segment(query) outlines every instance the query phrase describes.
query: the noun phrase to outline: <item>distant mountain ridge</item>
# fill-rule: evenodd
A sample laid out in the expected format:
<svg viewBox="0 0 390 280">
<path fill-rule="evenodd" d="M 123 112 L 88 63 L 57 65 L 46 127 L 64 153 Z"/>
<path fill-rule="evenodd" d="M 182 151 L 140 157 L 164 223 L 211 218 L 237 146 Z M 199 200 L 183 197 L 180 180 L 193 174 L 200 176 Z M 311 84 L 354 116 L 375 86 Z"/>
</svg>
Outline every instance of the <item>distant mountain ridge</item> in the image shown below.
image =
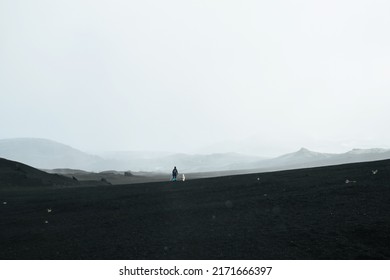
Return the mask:
<svg viewBox="0 0 390 280">
<path fill-rule="evenodd" d="M 306 162 L 315 160 L 326 159 L 330 158 L 335 154 L 323 153 L 322 153 L 311 151 L 305 148 L 302 148 L 296 152 L 291 153 L 280 156 L 274 159 L 272 159 L 272 162 L 276 162 L 280 163 L 287 162 L 291 164 L 291 163 L 295 163 Z"/>
<path fill-rule="evenodd" d="M 111 162 L 113 169 L 119 169 L 123 170 L 128 169 L 135 171 L 170 172 L 174 166 L 178 167 L 180 172 L 194 172 L 217 171 L 226 170 L 230 165 L 234 164 L 253 163 L 263 158 L 260 157 L 254 157 L 233 153 L 226 153 L 208 154 L 204 155 L 200 154 L 191 155 L 182 153 L 173 154 L 165 153 L 159 153 L 153 154 L 149 153 L 145 154 L 141 152 L 127 152 L 120 154 L 114 152 L 112 153 L 105 153 L 105 155 L 101 155 Z"/>
<path fill-rule="evenodd" d="M 342 164 L 360 162 L 374 161 L 379 160 L 390 159 L 390 150 L 373 148 L 375 149 L 354 149 L 348 152 L 339 154 L 321 153 L 311 151 L 305 148 L 301 148 L 301 149 L 293 153 L 286 154 L 273 159 L 262 161 L 255 163 L 253 169 L 273 170 L 294 169 L 299 168 L 316 167 Z"/>
<path fill-rule="evenodd" d="M 0 140 L 0 157 L 25 163 L 39 169 L 76 169 L 88 171 L 96 171 L 113 170 L 124 171 L 169 172 L 176 165 L 181 173 L 220 171 L 241 171 L 235 173 L 243 173 L 249 170 L 267 171 L 313 167 L 359 162 L 390 159 L 390 150 L 377 148 L 371 149 L 354 149 L 345 153 L 338 154 L 314 152 L 304 148 L 292 153 L 269 159 L 255 156 L 249 156 L 236 153 L 197 154 L 193 155 L 187 154 L 176 154 L 156 152 L 106 152 L 98 156 L 89 154 L 60 143 L 46 139 L 26 138 Z"/>
<path fill-rule="evenodd" d="M 346 153 L 349 154 L 363 154 L 384 153 L 389 151 L 389 150 L 378 148 L 375 148 L 371 149 L 354 149 Z"/>
<path fill-rule="evenodd" d="M 84 169 L 95 168 L 102 164 L 103 159 L 97 156 L 88 154 L 73 148 L 67 145 L 50 140 L 37 138 L 16 138 L 12 139 L 6 139 L 0 140 L 0 156 L 8 159 L 24 163 L 32 166 L 36 168 L 46 169 L 65 168 Z"/>
</svg>

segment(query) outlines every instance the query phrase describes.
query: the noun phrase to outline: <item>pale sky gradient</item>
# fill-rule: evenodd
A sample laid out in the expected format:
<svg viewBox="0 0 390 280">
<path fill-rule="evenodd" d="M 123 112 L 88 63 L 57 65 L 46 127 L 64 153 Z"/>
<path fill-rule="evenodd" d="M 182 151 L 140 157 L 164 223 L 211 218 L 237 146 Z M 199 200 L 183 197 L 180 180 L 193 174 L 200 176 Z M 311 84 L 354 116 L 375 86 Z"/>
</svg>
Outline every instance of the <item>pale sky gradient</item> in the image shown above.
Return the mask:
<svg viewBox="0 0 390 280">
<path fill-rule="evenodd" d="M 115 150 L 159 150 L 183 152 L 214 152 L 235 151 L 269 156 L 290 152 L 303 146 L 321 152 L 342 152 L 353 148 L 390 147 L 390 131 L 387 124 L 390 118 L 390 1 L 369 0 L 291 1 L 287 0 L 265 1 L 156 1 L 87 1 L 83 0 L 49 1 L 38 0 L 32 1 L 0 0 L 0 138 L 35 137 L 52 139 L 86 151 Z"/>
</svg>

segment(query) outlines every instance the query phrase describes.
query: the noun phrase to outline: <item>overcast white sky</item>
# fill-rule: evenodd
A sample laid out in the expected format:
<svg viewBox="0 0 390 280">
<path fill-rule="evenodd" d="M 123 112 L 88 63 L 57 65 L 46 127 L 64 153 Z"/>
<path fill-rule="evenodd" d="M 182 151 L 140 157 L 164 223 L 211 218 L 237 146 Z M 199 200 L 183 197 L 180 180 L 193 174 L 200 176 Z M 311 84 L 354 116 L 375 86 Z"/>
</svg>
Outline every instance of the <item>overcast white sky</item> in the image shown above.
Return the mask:
<svg viewBox="0 0 390 280">
<path fill-rule="evenodd" d="M 112 150 L 159 150 L 185 152 L 212 152 L 231 151 L 271 155 L 277 155 L 303 147 L 322 152 L 341 152 L 353 148 L 390 147 L 390 131 L 387 126 L 390 119 L 390 1 L 366 0 L 291 1 L 287 0 L 265 1 L 179 1 L 132 1 L 38 0 L 32 1 L 0 0 L 0 138 L 27 137 L 49 138 L 87 151 Z"/>
</svg>

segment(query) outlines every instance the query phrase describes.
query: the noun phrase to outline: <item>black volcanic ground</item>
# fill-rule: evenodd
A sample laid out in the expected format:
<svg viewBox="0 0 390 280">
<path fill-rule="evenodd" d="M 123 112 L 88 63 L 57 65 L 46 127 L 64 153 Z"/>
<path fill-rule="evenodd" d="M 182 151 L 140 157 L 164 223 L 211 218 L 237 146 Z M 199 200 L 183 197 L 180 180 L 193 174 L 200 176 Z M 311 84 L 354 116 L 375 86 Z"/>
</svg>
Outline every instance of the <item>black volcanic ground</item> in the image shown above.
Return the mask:
<svg viewBox="0 0 390 280">
<path fill-rule="evenodd" d="M 0 259 L 7 259 L 390 259 L 390 160 L 382 161 L 268 173 L 231 176 L 206 179 L 191 180 L 184 182 L 167 182 L 112 186 L 52 188 L 0 186 Z M 357 182 L 346 184 L 345 180 L 352 180 Z M 377 169 L 378 173 L 373 175 L 371 171 Z"/>
</svg>

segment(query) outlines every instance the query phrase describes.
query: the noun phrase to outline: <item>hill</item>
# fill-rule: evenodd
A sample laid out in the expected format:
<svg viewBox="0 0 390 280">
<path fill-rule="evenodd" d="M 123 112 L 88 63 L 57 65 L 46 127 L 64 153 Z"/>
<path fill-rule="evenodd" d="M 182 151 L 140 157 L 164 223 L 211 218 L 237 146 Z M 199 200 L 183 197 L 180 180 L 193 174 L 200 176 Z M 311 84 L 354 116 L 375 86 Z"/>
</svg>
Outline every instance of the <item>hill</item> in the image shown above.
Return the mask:
<svg viewBox="0 0 390 280">
<path fill-rule="evenodd" d="M 0 198 L 8 204 L 1 205 L 0 225 L 6 230 L 0 231 L 0 259 L 289 259 L 390 259 L 390 160 L 334 166 L 193 180 L 182 182 L 163 182 L 115 186 L 51 189 L 0 189 Z"/>
<path fill-rule="evenodd" d="M 96 172 L 107 170 L 125 170 L 155 172 L 170 172 L 174 165 L 180 166 L 180 171 L 189 172 L 198 172 L 222 170 L 229 169 L 229 165 L 235 164 L 239 166 L 252 163 L 261 159 L 260 157 L 254 157 L 231 153 L 203 155 L 177 154 L 158 152 L 131 152 L 127 151 L 117 152 L 105 152 L 98 156 L 86 153 L 69 146 L 51 140 L 34 138 L 16 138 L 0 140 L 0 157 L 2 157 L 21 162 L 43 170 L 58 169 L 72 169 Z"/>
<path fill-rule="evenodd" d="M 78 185 L 78 182 L 69 178 L 56 174 L 49 174 L 24 164 L 18 162 L 12 161 L 6 159 L 0 158 L 0 188 L 13 187 L 20 187 L 25 186 L 29 187 L 34 186 L 64 186 Z"/>
<path fill-rule="evenodd" d="M 342 154 L 323 153 L 312 151 L 302 147 L 300 150 L 274 158 L 267 158 L 256 156 L 251 156 L 234 153 L 194 154 L 174 154 L 154 153 L 132 152 L 125 152 L 107 153 L 101 156 L 111 162 L 111 167 L 115 169 L 124 170 L 129 169 L 135 171 L 140 170 L 158 172 L 170 172 L 173 166 L 177 166 L 180 172 L 185 173 L 203 173 L 202 176 L 208 177 L 205 173 L 224 174 L 238 174 L 281 170 L 314 167 L 327 166 L 350 163 L 390 159 L 390 150 L 382 149 L 356 149 Z"/>
<path fill-rule="evenodd" d="M 132 172 L 130 171 L 120 172 L 112 170 L 111 171 L 93 172 L 87 172 L 82 170 L 64 169 L 56 169 L 52 170 L 46 170 L 46 172 L 54 174 L 59 174 L 71 178 L 76 178 L 81 184 L 85 184 L 87 181 L 90 186 L 94 180 L 95 182 L 99 181 L 101 182 L 104 181 L 111 183 L 109 184 L 115 185 L 132 184 L 139 183 L 154 182 L 165 181 L 170 179 L 170 175 L 161 173 L 151 172 Z"/>
<path fill-rule="evenodd" d="M 43 169 L 68 168 L 91 170 L 98 169 L 102 163 L 103 160 L 99 157 L 85 153 L 66 145 L 53 141 L 45 139 L 29 138 L 17 138 L 13 139 L 6 139 L 0 140 L 0 157 L 25 163 L 36 168 Z"/>
<path fill-rule="evenodd" d="M 355 149 L 345 153 L 338 154 L 322 153 L 311 151 L 305 148 L 301 148 L 300 150 L 271 159 L 263 160 L 254 163 L 246 170 L 252 169 L 252 171 L 271 171 L 315 167 L 328 166 L 351 163 L 383 160 L 390 159 L 390 150 L 382 149 Z"/>
<path fill-rule="evenodd" d="M 195 154 L 176 153 L 146 152 L 107 152 L 100 155 L 111 163 L 111 168 L 119 170 L 145 171 L 170 173 L 174 166 L 178 166 L 180 172 L 188 173 L 191 172 L 201 172 L 216 171 L 231 170 L 231 166 L 238 166 L 241 170 L 253 163 L 262 159 L 261 157 L 250 156 L 234 153 Z"/>
<path fill-rule="evenodd" d="M 339 164 L 369 161 L 390 159 L 390 150 L 380 149 L 356 149 L 340 154 L 321 153 L 302 148 L 298 151 L 273 158 L 267 158 L 256 156 L 251 156 L 234 153 L 194 154 L 155 152 L 131 152 L 127 151 L 117 152 L 105 152 L 98 156 L 85 153 L 66 145 L 45 139 L 23 138 L 0 140 L 0 157 L 6 158 L 24 163 L 43 170 L 56 169 L 76 169 L 75 174 L 83 170 L 90 172 L 100 172 L 106 170 L 145 172 L 170 173 L 173 166 L 177 166 L 180 173 L 199 173 L 212 172 L 222 174 L 231 174 L 260 172 L 281 170 L 334 165 Z"/>
</svg>

